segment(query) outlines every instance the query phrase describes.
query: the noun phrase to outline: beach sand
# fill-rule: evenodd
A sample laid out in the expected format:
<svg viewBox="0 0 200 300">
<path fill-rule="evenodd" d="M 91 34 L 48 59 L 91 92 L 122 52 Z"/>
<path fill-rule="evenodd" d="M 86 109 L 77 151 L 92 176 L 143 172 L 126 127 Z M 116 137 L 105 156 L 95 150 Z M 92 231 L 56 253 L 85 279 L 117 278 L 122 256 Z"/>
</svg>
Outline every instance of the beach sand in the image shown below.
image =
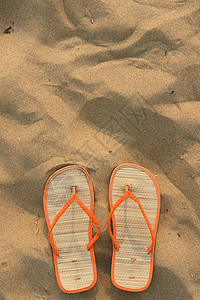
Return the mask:
<svg viewBox="0 0 200 300">
<path fill-rule="evenodd" d="M 200 224 L 199 219 L 200 147 L 199 143 L 200 109 L 200 7 L 199 0 L 97 0 L 48 0 L 44 1 L 34 0 L 1 0 L 0 5 L 0 65 L 1 69 L 0 104 L 1 161 L 0 175 L 0 224 L 0 299 L 11 300 L 34 299 L 121 299 L 167 299 L 199 299 L 200 291 Z M 112 285 L 110 273 L 112 246 L 107 227 L 108 211 L 108 188 L 110 176 L 114 167 L 127 161 L 148 168 L 155 176 L 161 190 L 161 210 L 156 247 L 153 280 L 148 289 L 140 294 L 119 290 Z M 56 170 L 69 163 L 82 165 L 89 170 L 95 189 L 95 215 L 101 224 L 101 235 L 95 246 L 98 277 L 97 284 L 89 291 L 74 295 L 64 294 L 57 284 L 43 209 L 43 191 L 47 178 Z"/>
</svg>

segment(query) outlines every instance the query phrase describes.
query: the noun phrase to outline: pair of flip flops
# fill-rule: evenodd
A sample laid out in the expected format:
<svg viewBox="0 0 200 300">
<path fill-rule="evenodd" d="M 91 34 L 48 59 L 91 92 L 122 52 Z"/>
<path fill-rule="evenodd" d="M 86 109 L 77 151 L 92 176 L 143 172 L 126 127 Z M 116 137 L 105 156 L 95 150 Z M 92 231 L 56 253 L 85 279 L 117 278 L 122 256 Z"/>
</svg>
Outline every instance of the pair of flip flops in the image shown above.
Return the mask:
<svg viewBox="0 0 200 300">
<path fill-rule="evenodd" d="M 63 168 L 54 173 L 47 181 L 44 192 L 44 208 L 47 224 L 49 231 L 48 237 L 53 250 L 54 263 L 57 280 L 60 288 L 66 293 L 75 293 L 88 290 L 95 285 L 97 278 L 96 265 L 93 245 L 100 235 L 100 225 L 93 213 L 94 207 L 94 193 L 91 179 L 86 169 L 78 165 L 72 165 Z M 118 288 L 123 290 L 136 292 L 145 290 L 149 286 L 152 276 L 156 233 L 157 229 L 160 207 L 160 195 L 158 185 L 155 179 L 151 173 L 142 167 L 131 164 L 123 164 L 114 169 L 110 180 L 109 193 L 110 212 L 108 220 L 108 228 L 113 244 L 113 249 L 111 273 L 112 282 Z M 97 233 L 93 236 L 92 234 L 93 222 L 97 225 Z M 112 232 L 109 224 L 112 219 Z"/>
</svg>

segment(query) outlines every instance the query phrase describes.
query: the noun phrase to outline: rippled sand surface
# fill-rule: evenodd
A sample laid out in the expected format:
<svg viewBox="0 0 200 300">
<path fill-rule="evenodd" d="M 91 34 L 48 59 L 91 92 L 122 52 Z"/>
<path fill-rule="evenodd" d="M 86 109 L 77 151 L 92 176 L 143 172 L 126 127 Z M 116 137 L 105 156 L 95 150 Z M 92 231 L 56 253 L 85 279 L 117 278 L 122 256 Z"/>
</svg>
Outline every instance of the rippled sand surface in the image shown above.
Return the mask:
<svg viewBox="0 0 200 300">
<path fill-rule="evenodd" d="M 0 67 L 0 135 L 1 139 L 0 176 L 0 224 L 0 299 L 13 300 L 34 299 L 146 299 L 167 300 L 199 299 L 199 280 L 200 276 L 199 249 L 200 224 L 199 219 L 200 147 L 199 143 L 200 109 L 199 101 L 200 95 L 200 5 L 198 0 L 86 0 L 48 0 L 44 1 L 34 0 L 1 0 L 0 5 Z M 101 224 L 101 235 L 95 246 L 98 277 L 97 283 L 92 290 L 76 295 L 66 295 L 60 290 L 56 281 L 51 251 L 48 240 L 42 200 L 45 181 L 55 170 L 69 163 L 79 163 L 89 170 L 95 189 L 95 214 Z M 147 168 L 155 175 L 161 189 L 161 209 L 156 248 L 153 281 L 145 292 L 135 294 L 119 290 L 112 285 L 110 277 L 112 246 L 107 228 L 108 208 L 108 186 L 111 173 L 114 167 L 125 162 L 131 162 Z"/>
</svg>

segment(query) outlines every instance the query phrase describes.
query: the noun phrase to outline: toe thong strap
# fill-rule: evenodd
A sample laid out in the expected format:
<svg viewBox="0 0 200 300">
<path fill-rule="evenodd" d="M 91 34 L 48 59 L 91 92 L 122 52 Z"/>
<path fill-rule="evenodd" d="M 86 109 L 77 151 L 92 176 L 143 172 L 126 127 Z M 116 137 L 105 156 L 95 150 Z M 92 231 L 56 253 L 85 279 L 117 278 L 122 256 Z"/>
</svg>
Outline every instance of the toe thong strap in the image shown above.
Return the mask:
<svg viewBox="0 0 200 300">
<path fill-rule="evenodd" d="M 155 235 L 151 225 L 141 204 L 138 198 L 129 191 L 129 186 L 126 186 L 124 195 L 115 203 L 110 212 L 108 220 L 108 225 L 109 233 L 111 237 L 113 244 L 117 251 L 118 249 L 119 251 L 119 244 L 116 239 L 116 238 L 112 233 L 110 226 L 110 222 L 114 212 L 119 205 L 128 197 L 135 201 L 139 206 L 142 213 L 149 228 L 151 234 L 152 242 L 151 246 L 148 249 L 148 254 L 153 250 L 155 242 Z"/>
<path fill-rule="evenodd" d="M 78 204 L 95 224 L 96 224 L 98 230 L 94 237 L 90 240 L 87 246 L 88 251 L 93 245 L 95 241 L 99 238 L 100 232 L 100 227 L 99 223 L 97 219 L 92 213 L 92 212 L 88 210 L 88 209 L 74 192 L 72 196 L 57 214 L 54 219 L 50 227 L 48 237 L 50 243 L 53 249 L 54 253 L 58 256 L 59 256 L 59 251 L 56 245 L 55 244 L 52 231 L 57 222 L 62 215 L 66 210 L 73 202 L 74 201 L 76 201 Z"/>
</svg>

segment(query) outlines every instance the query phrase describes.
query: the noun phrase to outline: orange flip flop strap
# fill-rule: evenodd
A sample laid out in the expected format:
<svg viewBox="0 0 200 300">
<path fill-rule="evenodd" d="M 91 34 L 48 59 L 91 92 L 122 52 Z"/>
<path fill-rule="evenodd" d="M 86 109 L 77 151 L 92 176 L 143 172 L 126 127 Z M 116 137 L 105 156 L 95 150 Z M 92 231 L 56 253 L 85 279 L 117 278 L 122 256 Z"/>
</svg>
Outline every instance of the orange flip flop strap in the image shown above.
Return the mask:
<svg viewBox="0 0 200 300">
<path fill-rule="evenodd" d="M 87 246 L 88 250 L 92 247 L 95 242 L 99 237 L 100 233 L 100 227 L 99 223 L 97 219 L 88 209 L 79 198 L 75 193 L 75 200 L 79 205 L 85 212 L 96 225 L 98 230 L 94 237 L 90 240 Z"/>
<path fill-rule="evenodd" d="M 120 247 L 116 239 L 112 233 L 111 231 L 110 224 L 111 218 L 115 210 L 125 199 L 129 197 L 130 198 L 134 200 L 139 206 L 142 213 L 149 228 L 151 235 L 152 239 L 152 243 L 148 250 L 148 254 L 152 251 L 155 243 L 155 237 L 154 232 L 150 223 L 142 206 L 138 198 L 134 195 L 128 191 L 126 191 L 124 195 L 118 200 L 112 208 L 109 215 L 108 221 L 108 225 L 109 233 L 113 242 L 114 246 L 117 249 L 115 250 L 119 250 L 119 246 Z"/>
<path fill-rule="evenodd" d="M 90 240 L 87 246 L 88 251 L 91 247 L 92 247 L 94 243 L 98 238 L 100 234 L 100 227 L 99 223 L 97 219 L 88 209 L 82 202 L 76 194 L 73 194 L 72 196 L 57 214 L 54 219 L 50 227 L 48 237 L 50 243 L 56 255 L 59 256 L 59 251 L 54 241 L 52 231 L 57 222 L 62 215 L 66 210 L 73 202 L 75 200 L 79 205 L 85 212 L 96 225 L 98 229 L 98 231 L 94 237 Z"/>
</svg>

